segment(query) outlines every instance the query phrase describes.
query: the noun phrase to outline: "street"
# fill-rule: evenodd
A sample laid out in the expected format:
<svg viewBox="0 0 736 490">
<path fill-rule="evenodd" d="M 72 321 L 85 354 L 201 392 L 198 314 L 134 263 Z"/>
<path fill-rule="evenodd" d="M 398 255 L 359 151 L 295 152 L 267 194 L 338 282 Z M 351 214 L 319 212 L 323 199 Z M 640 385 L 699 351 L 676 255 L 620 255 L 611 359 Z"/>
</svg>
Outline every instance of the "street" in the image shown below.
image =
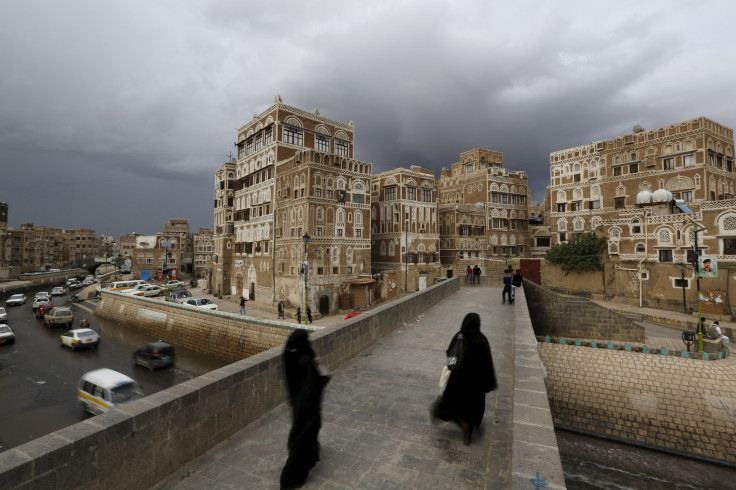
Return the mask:
<svg viewBox="0 0 736 490">
<path fill-rule="evenodd" d="M 45 328 L 42 319 L 36 319 L 31 306 L 34 291 L 24 293 L 30 298 L 24 305 L 9 307 L 6 323 L 15 331 L 16 339 L 15 344 L 0 344 L 0 452 L 90 417 L 81 409 L 76 399 L 76 385 L 83 373 L 99 368 L 106 367 L 130 376 L 138 382 L 147 396 L 225 365 L 224 361 L 204 356 L 176 346 L 177 361 L 175 367 L 153 372 L 134 364 L 131 355 L 137 348 L 151 341 L 159 340 L 139 331 L 96 318 L 94 314 L 95 301 L 83 301 L 81 305 L 72 307 L 75 329 L 83 318 L 90 322 L 90 327 L 101 335 L 100 348 L 74 351 L 60 346 L 59 337 L 67 328 Z M 53 302 L 62 306 L 70 294 L 54 297 Z M 2 306 L 10 294 L 0 297 Z M 48 286 L 41 290 L 51 290 Z"/>
</svg>

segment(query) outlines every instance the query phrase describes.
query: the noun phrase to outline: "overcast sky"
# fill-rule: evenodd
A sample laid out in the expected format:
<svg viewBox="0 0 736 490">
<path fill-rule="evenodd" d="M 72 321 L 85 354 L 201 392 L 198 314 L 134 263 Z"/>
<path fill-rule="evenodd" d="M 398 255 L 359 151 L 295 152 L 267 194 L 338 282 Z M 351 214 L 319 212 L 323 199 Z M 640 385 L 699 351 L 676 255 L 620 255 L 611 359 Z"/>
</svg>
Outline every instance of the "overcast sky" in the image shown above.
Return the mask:
<svg viewBox="0 0 736 490">
<path fill-rule="evenodd" d="M 399 166 L 420 165 L 436 171 L 457 161 L 461 152 L 478 147 L 503 151 L 507 169 L 528 171 L 533 201 L 542 200 L 549 177 L 549 152 L 629 133 L 637 122 L 648 129 L 704 115 L 733 129 L 736 125 L 736 2 L 722 1 L 411 1 L 195 1 L 3 0 L 0 9 L 0 200 L 9 203 L 9 226 L 27 222 L 58 228 L 91 228 L 101 235 L 160 232 L 168 218 L 188 219 L 192 229 L 213 226 L 214 172 L 234 150 L 237 129 L 271 105 L 278 93 L 286 104 L 308 110 L 318 108 L 323 116 L 355 124 L 355 158 L 373 163 L 375 173 Z"/>
</svg>

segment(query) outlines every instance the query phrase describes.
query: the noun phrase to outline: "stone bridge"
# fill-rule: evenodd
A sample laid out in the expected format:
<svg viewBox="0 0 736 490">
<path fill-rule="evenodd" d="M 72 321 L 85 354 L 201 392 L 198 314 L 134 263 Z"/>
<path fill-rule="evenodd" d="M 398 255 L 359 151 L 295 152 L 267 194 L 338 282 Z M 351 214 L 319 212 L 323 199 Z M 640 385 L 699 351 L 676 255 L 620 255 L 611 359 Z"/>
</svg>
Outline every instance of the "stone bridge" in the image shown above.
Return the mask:
<svg viewBox="0 0 736 490">
<path fill-rule="evenodd" d="M 564 488 L 565 484 L 549 408 L 542 367 L 523 290 L 518 291 L 515 305 L 502 304 L 500 288 L 462 287 L 456 277 L 330 327 L 310 333 L 314 349 L 334 372 L 323 403 L 322 459 L 311 472 L 306 488 L 542 488 Z M 287 455 L 286 443 L 291 420 L 282 371 L 282 344 L 105 414 L 99 415 L 0 454 L 0 488 L 278 488 L 279 475 Z M 444 350 L 467 312 L 478 312 L 492 349 L 500 387 L 486 397 L 486 411 L 481 433 L 474 434 L 472 445 L 464 446 L 461 430 L 452 423 L 431 425 L 427 409 L 438 394 L 437 382 L 445 357 Z M 201 336 L 203 343 L 245 328 L 242 317 L 225 313 L 212 314 L 210 334 Z M 126 314 L 143 316 L 150 303 L 130 298 L 125 306 L 114 293 L 104 293 L 100 308 L 129 309 Z M 261 330 L 276 339 L 297 326 L 279 322 L 263 322 Z M 150 315 L 165 323 L 167 315 Z M 258 335 L 249 325 L 248 335 Z"/>
</svg>

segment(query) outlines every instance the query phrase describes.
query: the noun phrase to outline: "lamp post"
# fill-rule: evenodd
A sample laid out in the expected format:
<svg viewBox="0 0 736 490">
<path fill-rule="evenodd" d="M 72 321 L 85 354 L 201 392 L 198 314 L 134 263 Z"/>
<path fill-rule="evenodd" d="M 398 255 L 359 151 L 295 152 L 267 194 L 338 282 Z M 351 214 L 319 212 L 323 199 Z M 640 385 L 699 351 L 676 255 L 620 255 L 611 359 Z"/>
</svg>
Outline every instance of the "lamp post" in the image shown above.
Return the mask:
<svg viewBox="0 0 736 490">
<path fill-rule="evenodd" d="M 305 325 L 309 324 L 309 317 L 307 313 L 308 305 L 308 244 L 311 237 L 310 237 L 307 232 L 303 235 L 304 247 L 305 251 L 304 260 L 304 313 Z"/>
</svg>

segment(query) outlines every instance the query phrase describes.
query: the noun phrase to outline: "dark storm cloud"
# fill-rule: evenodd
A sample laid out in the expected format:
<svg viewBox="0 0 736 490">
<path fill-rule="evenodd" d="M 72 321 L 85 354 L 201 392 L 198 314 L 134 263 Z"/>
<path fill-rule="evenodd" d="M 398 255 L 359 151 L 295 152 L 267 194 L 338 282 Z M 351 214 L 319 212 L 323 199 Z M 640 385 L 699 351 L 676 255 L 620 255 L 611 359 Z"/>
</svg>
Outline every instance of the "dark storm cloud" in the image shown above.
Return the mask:
<svg viewBox="0 0 736 490">
<path fill-rule="evenodd" d="M 27 221 L 49 226 L 94 228 L 98 234 L 156 233 L 169 218 L 188 218 L 193 229 L 212 225 L 213 174 L 233 150 L 236 130 L 270 105 L 279 93 L 286 103 L 345 122 L 353 120 L 356 128 L 355 157 L 373 163 L 376 172 L 399 166 L 421 165 L 438 172 L 458 160 L 459 153 L 479 146 L 502 151 L 507 168 L 528 171 L 533 200 L 542 200 L 548 180 L 550 152 L 630 132 L 635 123 L 650 128 L 703 115 L 733 128 L 734 124 L 734 56 L 729 35 L 734 9 L 729 2 L 620 2 L 604 8 L 595 2 L 364 2 L 267 2 L 260 4 L 230 0 L 188 3 L 174 2 L 4 2 L 0 7 L 0 159 L 4 174 L 0 182 L 0 200 L 9 202 L 11 226 Z"/>
</svg>

